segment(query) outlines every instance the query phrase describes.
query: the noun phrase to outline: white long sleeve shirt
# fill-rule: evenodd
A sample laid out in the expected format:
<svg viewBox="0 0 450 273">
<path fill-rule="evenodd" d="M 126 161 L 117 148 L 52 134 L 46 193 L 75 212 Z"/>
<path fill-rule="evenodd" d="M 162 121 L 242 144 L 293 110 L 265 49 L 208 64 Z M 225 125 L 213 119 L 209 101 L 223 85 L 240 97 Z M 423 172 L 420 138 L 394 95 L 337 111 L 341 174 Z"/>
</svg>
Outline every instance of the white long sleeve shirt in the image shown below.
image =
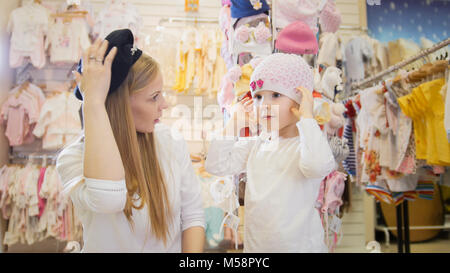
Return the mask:
<svg viewBox="0 0 450 273">
<path fill-rule="evenodd" d="M 140 210 L 133 209 L 134 230 L 132 230 L 123 210 L 125 206 L 127 191 L 125 180 L 119 181 L 100 180 L 83 177 L 83 155 L 84 143 L 81 139 L 63 150 L 58 157 L 56 167 L 63 184 L 63 192 L 69 193 L 75 208 L 76 213 L 83 225 L 83 236 L 84 244 L 82 252 L 181 252 L 182 246 L 182 231 L 195 226 L 205 227 L 204 220 L 204 211 L 202 205 L 201 188 L 193 169 L 185 141 L 176 136 L 172 136 L 171 131 L 167 126 L 157 124 L 154 133 L 158 159 L 164 175 L 168 193 L 168 197 L 172 211 L 172 222 L 169 227 L 170 237 L 166 246 L 149 232 L 150 228 L 150 221 L 146 205 Z"/>
<path fill-rule="evenodd" d="M 274 149 L 270 149 L 273 142 L 261 137 L 250 140 L 242 139 L 238 140 L 216 139 L 211 142 L 207 159 L 204 165 L 207 171 L 218 176 L 237 174 L 243 171 L 247 170 L 247 183 L 245 193 L 244 252 L 327 252 L 327 248 L 324 242 L 324 231 L 318 211 L 314 206 L 319 191 L 321 180 L 335 168 L 335 162 L 327 140 L 314 119 L 303 119 L 296 124 L 299 132 L 299 137 L 289 138 L 279 138 L 278 146 Z"/>
</svg>

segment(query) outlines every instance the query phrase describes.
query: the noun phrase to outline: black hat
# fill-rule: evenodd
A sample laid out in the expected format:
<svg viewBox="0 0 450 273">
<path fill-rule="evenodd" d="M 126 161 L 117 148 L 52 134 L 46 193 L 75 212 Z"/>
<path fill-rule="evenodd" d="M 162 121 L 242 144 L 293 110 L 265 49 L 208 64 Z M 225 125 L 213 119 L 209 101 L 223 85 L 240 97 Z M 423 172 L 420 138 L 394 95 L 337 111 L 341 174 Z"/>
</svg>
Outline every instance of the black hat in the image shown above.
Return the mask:
<svg viewBox="0 0 450 273">
<path fill-rule="evenodd" d="M 122 29 L 116 30 L 110 33 L 104 40 L 108 40 L 108 47 L 105 53 L 105 58 L 113 47 L 117 47 L 117 52 L 111 67 L 111 81 L 109 90 L 108 94 L 109 94 L 117 90 L 117 89 L 123 82 L 126 78 L 131 67 L 139 58 L 142 54 L 141 50 L 134 47 L 134 37 L 130 29 Z M 74 91 L 75 95 L 79 100 L 83 100 L 81 93 L 77 85 Z M 80 59 L 77 70 L 81 75 L 82 67 L 82 59 Z"/>
</svg>

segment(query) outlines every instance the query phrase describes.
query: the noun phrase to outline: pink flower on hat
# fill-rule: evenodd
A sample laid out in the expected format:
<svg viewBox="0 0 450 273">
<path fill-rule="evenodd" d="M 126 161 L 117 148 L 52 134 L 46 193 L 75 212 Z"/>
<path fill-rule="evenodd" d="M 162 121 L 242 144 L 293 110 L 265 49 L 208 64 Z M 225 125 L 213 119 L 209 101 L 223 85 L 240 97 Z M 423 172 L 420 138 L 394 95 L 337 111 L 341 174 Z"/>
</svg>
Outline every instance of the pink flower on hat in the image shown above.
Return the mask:
<svg viewBox="0 0 450 273">
<path fill-rule="evenodd" d="M 265 58 L 255 69 L 252 74 L 250 79 L 252 92 L 258 92 L 262 89 L 257 89 L 257 86 L 264 86 L 264 90 L 270 90 L 285 95 L 298 103 L 301 103 L 301 97 L 295 90 L 297 87 L 302 86 L 312 92 L 313 88 L 313 74 L 311 68 L 301 56 L 293 54 L 277 53 L 273 53 Z"/>
<path fill-rule="evenodd" d="M 260 22 L 254 31 L 254 35 L 256 42 L 260 44 L 269 41 L 269 40 L 272 36 L 270 29 L 263 23 L 265 22 Z"/>
<path fill-rule="evenodd" d="M 250 30 L 247 25 L 244 25 L 237 28 L 235 33 L 234 35 L 236 40 L 240 41 L 241 43 L 245 43 L 249 40 Z"/>
<path fill-rule="evenodd" d="M 264 81 L 260 79 L 256 81 L 257 86 L 260 88 L 262 88 Z"/>
</svg>

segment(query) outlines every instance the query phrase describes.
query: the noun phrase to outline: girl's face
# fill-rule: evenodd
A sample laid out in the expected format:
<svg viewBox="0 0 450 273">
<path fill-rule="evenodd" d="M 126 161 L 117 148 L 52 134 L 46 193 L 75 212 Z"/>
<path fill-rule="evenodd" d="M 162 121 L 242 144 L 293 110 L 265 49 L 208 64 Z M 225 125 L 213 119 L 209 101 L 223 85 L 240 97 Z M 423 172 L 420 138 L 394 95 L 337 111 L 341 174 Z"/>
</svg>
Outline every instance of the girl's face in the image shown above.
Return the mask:
<svg viewBox="0 0 450 273">
<path fill-rule="evenodd" d="M 291 125 L 296 123 L 298 120 L 295 115 L 291 112 L 291 108 L 295 107 L 298 109 L 299 105 L 293 100 L 286 96 L 276 92 L 272 91 L 260 91 L 254 95 L 254 101 L 255 113 L 260 123 L 269 131 L 277 130 L 280 131 Z"/>
<path fill-rule="evenodd" d="M 137 132 L 144 133 L 149 133 L 153 132 L 155 125 L 159 122 L 162 115 L 162 110 L 169 108 L 162 93 L 163 83 L 163 79 L 161 73 L 159 72 L 155 79 L 143 89 L 133 93 L 130 97 L 130 102 L 131 110 L 136 129 Z"/>
</svg>

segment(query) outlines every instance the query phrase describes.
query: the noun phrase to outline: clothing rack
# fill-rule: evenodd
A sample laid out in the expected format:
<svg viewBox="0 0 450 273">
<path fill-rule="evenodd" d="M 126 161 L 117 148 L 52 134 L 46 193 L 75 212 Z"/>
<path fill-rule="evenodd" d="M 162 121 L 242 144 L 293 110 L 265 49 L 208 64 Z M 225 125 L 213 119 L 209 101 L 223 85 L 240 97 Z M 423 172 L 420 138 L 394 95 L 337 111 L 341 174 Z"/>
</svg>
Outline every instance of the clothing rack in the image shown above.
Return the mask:
<svg viewBox="0 0 450 273">
<path fill-rule="evenodd" d="M 381 78 L 386 75 L 390 74 L 391 72 L 395 71 L 428 55 L 450 44 L 450 38 L 447 38 L 447 39 L 440 42 L 431 47 L 421 51 L 415 55 L 408 59 L 396 64 L 391 66 L 385 70 L 380 72 L 379 73 L 360 82 L 352 84 L 351 87 L 352 90 L 358 89 L 367 84 L 375 81 Z"/>
<path fill-rule="evenodd" d="M 366 32 L 368 31 L 368 28 L 366 27 L 355 26 L 345 25 L 341 25 L 339 28 L 339 30 L 360 30 Z"/>
<path fill-rule="evenodd" d="M 198 23 L 196 22 L 211 23 L 217 23 L 219 22 L 218 19 L 210 18 L 206 18 L 188 17 L 171 17 L 167 18 L 161 18 L 159 21 L 159 25 L 164 22 L 170 22 L 168 23 L 175 22 L 193 22 Z"/>
<path fill-rule="evenodd" d="M 56 154 L 33 154 L 35 153 L 29 154 L 25 154 L 13 153 L 15 154 L 10 154 L 9 157 L 11 163 L 15 160 L 31 160 L 40 159 L 45 161 L 49 160 L 50 162 L 52 161 L 56 161 L 58 155 Z"/>
<path fill-rule="evenodd" d="M 398 253 L 410 253 L 410 233 L 408 204 L 408 200 L 404 200 L 401 204 L 396 207 L 397 231 L 397 241 Z M 392 66 L 385 70 L 380 72 L 379 73 L 360 82 L 351 85 L 351 90 L 359 89 L 361 87 L 367 84 L 375 81 L 390 73 L 399 69 L 440 49 L 450 44 L 450 38 L 446 39 L 436 44 L 431 47 L 421 51 L 415 55 L 410 58 Z M 355 95 L 354 93 L 349 96 Z"/>
</svg>

